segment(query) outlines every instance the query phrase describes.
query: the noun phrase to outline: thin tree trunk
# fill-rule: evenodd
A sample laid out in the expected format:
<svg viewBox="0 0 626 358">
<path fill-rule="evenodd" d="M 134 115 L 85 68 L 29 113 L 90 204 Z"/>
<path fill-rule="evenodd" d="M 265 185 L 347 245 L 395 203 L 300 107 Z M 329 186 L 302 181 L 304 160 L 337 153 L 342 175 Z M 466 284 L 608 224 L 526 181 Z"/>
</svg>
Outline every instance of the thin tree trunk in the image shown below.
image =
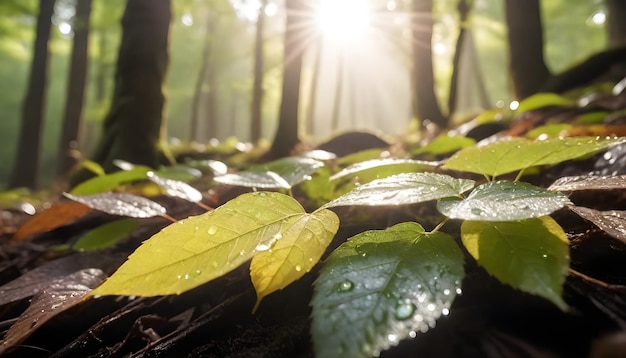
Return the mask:
<svg viewBox="0 0 626 358">
<path fill-rule="evenodd" d="M 299 141 L 298 128 L 298 109 L 300 90 L 301 71 L 303 50 L 301 40 L 306 37 L 302 35 L 307 31 L 305 24 L 306 22 L 306 6 L 304 0 L 286 0 L 286 25 L 284 41 L 285 46 L 284 51 L 284 66 L 282 95 L 278 127 L 270 150 L 270 155 L 274 157 L 280 157 L 289 155 L 291 151 Z"/>
<path fill-rule="evenodd" d="M 515 93 L 518 99 L 523 99 L 537 92 L 550 76 L 550 72 L 545 63 L 543 51 L 543 30 L 541 18 L 541 12 L 539 0 L 505 0 L 505 11 L 508 28 L 510 67 Z"/>
<path fill-rule="evenodd" d="M 435 86 L 433 70 L 432 47 L 431 43 L 432 39 L 433 21 L 432 16 L 432 0 L 414 0 L 412 1 L 414 15 L 412 21 L 413 51 L 413 74 L 415 93 L 415 109 L 416 117 L 423 122 L 427 120 L 435 124 L 441 128 L 446 128 L 448 120 L 441 111 L 435 92 Z"/>
<path fill-rule="evenodd" d="M 171 15 L 171 0 L 128 0 L 122 22 L 122 40 L 119 51 L 116 70 L 115 87 L 111 108 L 104 122 L 103 135 L 93 159 L 102 165 L 106 171 L 116 171 L 113 160 L 122 159 L 132 163 L 155 167 L 163 161 L 159 148 L 162 132 L 162 125 L 165 96 L 162 90 L 169 62 L 168 44 Z"/>
<path fill-rule="evenodd" d="M 190 130 L 189 135 L 189 139 L 193 141 L 198 139 L 200 116 L 202 104 L 202 98 L 203 88 L 206 81 L 207 72 L 210 65 L 211 43 L 212 45 L 215 28 L 215 23 L 217 19 L 212 8 L 211 10 L 210 8 L 207 20 L 207 24 L 204 42 L 204 47 L 202 52 L 200 70 L 195 84 L 192 104 Z M 214 133 L 209 133 L 209 135 L 214 135 Z"/>
<path fill-rule="evenodd" d="M 314 67 L 312 75 L 312 80 L 308 104 L 306 122 L 306 134 L 312 137 L 315 135 L 315 121 L 314 123 L 315 110 L 317 99 L 317 91 L 319 83 L 320 74 L 322 57 L 323 45 L 322 37 L 320 36 L 317 40 L 317 51 L 316 51 Z"/>
<path fill-rule="evenodd" d="M 72 50 L 64 119 L 59 147 L 59 160 L 57 168 L 57 174 L 58 178 L 64 178 L 77 162 L 77 158 L 71 152 L 82 147 L 81 136 L 82 117 L 85 93 L 85 87 L 87 76 L 89 26 L 92 0 L 78 0 L 76 6 L 76 14 L 73 28 L 74 32 L 73 46 Z"/>
<path fill-rule="evenodd" d="M 448 104 L 448 112 L 451 117 L 454 114 L 457 108 L 457 94 L 459 77 L 459 73 L 461 69 L 461 61 L 465 40 L 467 33 L 467 23 L 471 6 L 467 0 L 459 0 L 458 4 L 459 20 L 459 34 L 457 40 L 455 51 L 453 59 L 452 74 L 450 82 Z"/>
<path fill-rule="evenodd" d="M 608 9 L 608 19 L 607 23 L 608 41 L 610 47 L 616 47 L 626 45 L 626 1 L 622 0 L 606 0 L 606 4 Z"/>
<path fill-rule="evenodd" d="M 49 50 L 48 46 L 51 30 L 51 19 L 54 12 L 55 0 L 39 0 L 39 6 L 40 10 L 37 19 L 36 35 L 34 45 L 34 51 L 27 90 L 22 109 L 22 117 L 17 152 L 9 185 L 11 187 L 21 187 L 36 188 L 38 183 L 38 177 L 41 151 L 44 116 L 46 105 L 46 94 L 49 69 Z"/>
<path fill-rule="evenodd" d="M 97 61 L 97 70 L 95 82 L 95 95 L 96 103 L 100 104 L 105 100 L 106 96 L 106 84 L 108 64 L 103 58 L 100 58 Z M 98 51 L 101 57 L 104 57 L 104 55 L 108 50 L 107 33 L 106 35 L 103 30 L 99 35 L 97 44 L 99 48 Z"/>
<path fill-rule="evenodd" d="M 262 0 L 257 20 L 254 54 L 254 72 L 253 95 L 251 113 L 250 139 L 252 143 L 258 143 L 262 135 L 261 131 L 262 117 L 263 80 L 264 68 L 264 53 L 263 48 L 265 13 L 265 8 L 267 4 L 267 0 Z"/>
<path fill-rule="evenodd" d="M 336 80 L 334 101 L 333 104 L 333 110 L 331 120 L 331 131 L 337 131 L 339 128 L 341 109 L 343 98 L 344 67 L 345 57 L 343 51 L 339 49 L 338 60 L 338 64 Z"/>
</svg>

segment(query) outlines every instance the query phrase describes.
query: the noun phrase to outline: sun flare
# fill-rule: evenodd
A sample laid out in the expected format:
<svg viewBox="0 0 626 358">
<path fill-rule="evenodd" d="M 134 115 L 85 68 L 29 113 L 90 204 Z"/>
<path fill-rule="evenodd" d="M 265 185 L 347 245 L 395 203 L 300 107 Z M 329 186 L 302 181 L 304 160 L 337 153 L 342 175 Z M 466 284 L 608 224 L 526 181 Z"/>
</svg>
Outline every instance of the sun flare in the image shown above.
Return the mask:
<svg viewBox="0 0 626 358">
<path fill-rule="evenodd" d="M 357 42 L 362 39 L 369 26 L 371 10 L 368 1 L 360 0 L 321 0 L 316 13 L 316 22 L 319 29 L 324 37 L 330 39 L 340 45 L 348 45 Z"/>
</svg>

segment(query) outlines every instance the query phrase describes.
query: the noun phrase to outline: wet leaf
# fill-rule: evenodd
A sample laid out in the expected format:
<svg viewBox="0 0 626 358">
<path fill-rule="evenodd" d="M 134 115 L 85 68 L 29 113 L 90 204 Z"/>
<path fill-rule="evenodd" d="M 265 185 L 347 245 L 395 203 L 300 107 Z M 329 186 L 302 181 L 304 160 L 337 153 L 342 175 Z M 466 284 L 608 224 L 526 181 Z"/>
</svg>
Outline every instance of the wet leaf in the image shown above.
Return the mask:
<svg viewBox="0 0 626 358">
<path fill-rule="evenodd" d="M 68 202 L 56 204 L 36 214 L 23 225 L 18 230 L 13 236 L 13 240 L 21 240 L 29 237 L 35 234 L 46 232 L 68 224 L 74 220 L 85 215 L 93 209 L 83 204 L 75 202 Z"/>
<path fill-rule="evenodd" d="M 386 177 L 392 175 L 407 172 L 417 172 L 427 170 L 431 170 L 439 165 L 439 162 L 432 162 L 408 159 L 392 158 L 387 158 L 383 159 L 374 159 L 361 162 L 351 165 L 330 177 L 331 181 L 337 180 L 344 177 L 358 174 L 359 176 L 373 179 Z M 369 173 L 363 173 L 367 171 Z"/>
<path fill-rule="evenodd" d="M 464 192 L 471 189 L 474 185 L 474 181 L 466 179 L 458 179 L 446 175 L 434 173 L 404 173 L 377 180 L 371 182 L 360 186 L 323 206 L 325 208 L 350 205 L 402 205 L 423 202 L 447 197 L 458 196 Z"/>
<path fill-rule="evenodd" d="M 318 262 L 335 235 L 339 226 L 339 220 L 335 213 L 324 209 L 308 215 L 292 216 L 284 221 L 280 233 L 281 237 L 270 249 L 258 252 L 252 259 L 250 267 L 251 278 L 257 293 L 257 306 L 263 298 L 271 293 L 284 288 L 307 273 Z"/>
<path fill-rule="evenodd" d="M 562 290 L 569 267 L 569 243 L 563 229 L 551 218 L 546 216 L 539 218 L 534 218 L 521 221 L 501 222 L 465 221 L 461 227 L 461 236 L 463 244 L 480 265 L 500 281 L 522 291 L 548 299 L 560 308 L 566 310 L 567 306 L 562 297 Z"/>
<path fill-rule="evenodd" d="M 441 155 L 451 153 L 470 146 L 476 144 L 475 140 L 462 136 L 451 136 L 447 134 L 442 134 L 424 146 L 415 149 L 411 151 L 411 154 L 416 155 L 427 153 L 434 155 Z"/>
<path fill-rule="evenodd" d="M 285 235 L 290 223 L 297 222 L 315 214 L 307 214 L 298 202 L 289 196 L 278 193 L 257 192 L 244 194 L 205 214 L 191 217 L 168 226 L 143 243 L 113 275 L 101 286 L 94 290 L 93 295 L 116 295 L 149 296 L 179 294 L 226 274 L 253 257 L 257 253 L 272 249 Z"/>
<path fill-rule="evenodd" d="M 12 347 L 22 342 L 46 322 L 62 312 L 76 305 L 81 302 L 85 295 L 104 280 L 106 276 L 102 270 L 96 269 L 86 269 L 74 273 L 56 281 L 34 297 L 30 305 L 20 316 L 15 323 L 7 332 L 0 346 L 0 354 Z"/>
<path fill-rule="evenodd" d="M 288 189 L 308 179 L 318 169 L 324 166 L 323 162 L 314 159 L 303 157 L 287 157 L 262 165 L 251 167 L 245 171 L 217 176 L 213 180 L 224 184 L 267 189 Z"/>
<path fill-rule="evenodd" d="M 171 197 L 175 197 L 180 198 L 187 201 L 196 203 L 200 202 L 203 198 L 202 193 L 190 185 L 182 181 L 172 179 L 164 178 L 151 171 L 146 173 L 148 179 L 155 183 L 165 190 L 166 194 Z"/>
<path fill-rule="evenodd" d="M 615 210 L 605 211 L 600 211 L 584 207 L 576 206 L 571 206 L 570 209 L 581 217 L 591 222 L 609 235 L 621 241 L 626 244 L 626 211 L 619 211 Z"/>
<path fill-rule="evenodd" d="M 438 210 L 447 217 L 457 219 L 483 221 L 509 221 L 540 217 L 551 213 L 570 203 L 569 199 L 561 193 L 551 191 L 522 182 L 498 181 L 480 184 L 464 199 L 450 198 L 442 200 L 437 204 Z"/>
<path fill-rule="evenodd" d="M 68 256 L 48 262 L 34 269 L 23 274 L 14 280 L 0 286 L 0 306 L 10 302 L 17 301 L 37 294 L 57 280 L 61 279 L 73 273 L 84 269 L 93 268 L 101 269 L 106 272 L 112 271 L 124 260 L 119 257 L 114 255 L 105 255 L 98 253 L 81 253 Z"/>
<path fill-rule="evenodd" d="M 548 189 L 554 191 L 564 191 L 599 190 L 626 189 L 626 175 L 606 176 L 586 175 L 584 176 L 578 176 L 562 177 L 556 180 Z"/>
<path fill-rule="evenodd" d="M 444 163 L 443 168 L 480 174 L 494 178 L 500 175 L 521 170 L 535 166 L 556 164 L 561 162 L 578 158 L 606 148 L 612 145 L 624 142 L 625 138 L 603 138 L 599 139 L 595 137 L 570 137 L 566 138 L 555 138 L 542 141 L 535 141 L 524 138 L 511 138 L 486 145 L 469 147 L 457 152 Z"/>
<path fill-rule="evenodd" d="M 213 175 L 217 176 L 219 175 L 223 175 L 228 173 L 228 168 L 226 164 L 220 161 L 214 160 L 191 160 L 186 163 L 193 167 L 198 168 L 201 170 L 207 169 L 211 171 Z"/>
<path fill-rule="evenodd" d="M 159 204 L 147 198 L 125 193 L 108 193 L 80 196 L 64 193 L 63 195 L 70 199 L 84 204 L 94 209 L 102 211 L 109 214 L 123 216 L 139 218 L 147 218 L 166 214 L 166 209 Z"/>
<path fill-rule="evenodd" d="M 328 257 L 315 284 L 314 295 L 312 300 L 313 312 L 312 334 L 317 357 L 371 357 L 407 338 L 412 338 L 434 326 L 438 317 L 449 314 L 449 308 L 456 295 L 461 292 L 460 283 L 464 276 L 463 255 L 453 238 L 443 233 L 425 233 L 423 228 L 415 223 L 402 223 L 384 230 L 368 231 L 353 237 L 343 244 Z"/>
<path fill-rule="evenodd" d="M 74 187 L 70 192 L 72 195 L 88 195 L 108 192 L 116 189 L 127 183 L 146 179 L 146 173 L 152 169 L 144 166 L 135 166 L 129 170 L 120 171 L 102 176 L 98 176 L 83 182 Z"/>
<path fill-rule="evenodd" d="M 537 93 L 526 98 L 520 102 L 518 107 L 515 112 L 517 115 L 534 110 L 551 106 L 568 107 L 575 105 L 575 101 L 566 98 L 562 96 L 555 93 Z"/>
<path fill-rule="evenodd" d="M 153 173 L 158 174 L 159 177 L 162 178 L 184 182 L 188 182 L 202 177 L 202 172 L 198 169 L 186 165 L 176 164 L 178 165 L 173 165 L 161 167 L 158 171 L 153 171 Z"/>
<path fill-rule="evenodd" d="M 109 247 L 126 237 L 136 228 L 138 224 L 136 220 L 127 218 L 129 219 L 121 219 L 100 226 L 81 237 L 72 247 L 74 250 L 81 251 L 93 251 Z"/>
</svg>

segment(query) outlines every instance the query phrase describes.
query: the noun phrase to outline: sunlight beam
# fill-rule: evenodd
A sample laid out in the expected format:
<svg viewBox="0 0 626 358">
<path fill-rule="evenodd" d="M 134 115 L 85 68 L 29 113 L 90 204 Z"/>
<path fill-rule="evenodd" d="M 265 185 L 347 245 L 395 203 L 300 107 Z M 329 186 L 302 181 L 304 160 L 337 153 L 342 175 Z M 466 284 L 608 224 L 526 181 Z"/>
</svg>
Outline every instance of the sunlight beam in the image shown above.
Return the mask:
<svg viewBox="0 0 626 358">
<path fill-rule="evenodd" d="M 371 10 L 368 1 L 360 0 L 321 0 L 319 6 L 316 11 L 316 22 L 319 29 L 323 36 L 331 40 L 337 44 L 343 46 L 355 43 L 363 39 L 365 33 L 369 27 Z"/>
</svg>

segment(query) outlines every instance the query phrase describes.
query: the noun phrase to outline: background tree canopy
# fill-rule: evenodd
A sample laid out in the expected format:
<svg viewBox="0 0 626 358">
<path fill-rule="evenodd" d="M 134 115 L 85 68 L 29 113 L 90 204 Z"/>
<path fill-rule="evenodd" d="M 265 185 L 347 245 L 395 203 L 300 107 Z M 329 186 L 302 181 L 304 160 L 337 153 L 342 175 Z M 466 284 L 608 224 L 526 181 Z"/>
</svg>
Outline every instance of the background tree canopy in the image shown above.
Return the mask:
<svg viewBox="0 0 626 358">
<path fill-rule="evenodd" d="M 342 35 L 332 24 L 320 29 L 314 2 L 305 2 L 313 18 L 307 24 L 311 33 L 302 35 L 303 50 L 300 104 L 300 132 L 307 138 L 323 139 L 338 131 L 349 129 L 372 129 L 394 135 L 405 133 L 410 127 L 412 117 L 411 40 L 410 25 L 420 26 L 420 19 L 431 18 L 428 13 L 412 16 L 411 1 L 347 2 L 354 5 L 339 22 L 355 30 L 360 25 L 347 21 L 357 19 L 360 9 L 353 4 L 370 4 L 370 26 L 351 40 L 337 41 Z M 255 31 L 261 1 L 232 0 L 228 2 L 208 0 L 186 0 L 173 3 L 169 46 L 170 62 L 164 87 L 167 99 L 165 110 L 167 140 L 172 143 L 195 141 L 206 145 L 213 137 L 221 141 L 234 136 L 244 142 L 251 139 L 250 124 L 254 82 Z M 459 82 L 458 119 L 481 108 L 507 106 L 514 96 L 508 70 L 508 45 L 505 0 L 472 0 L 470 17 L 461 24 L 458 19 L 457 0 L 439 0 L 432 3 L 433 34 L 432 39 L 435 91 L 441 104 L 447 102 L 455 46 L 460 25 L 471 31 L 477 64 L 485 89 L 487 104 L 474 98 L 476 79 Z M 16 159 L 17 142 L 34 44 L 39 2 L 33 0 L 15 1 L 2 1 L 0 8 L 5 15 L 0 23 L 0 82 L 0 100 L 3 116 L 0 126 L 0 155 L 4 164 L 0 168 L 0 182 L 6 186 Z M 83 158 L 89 158 L 95 149 L 104 119 L 111 105 L 116 61 L 121 38 L 121 19 L 126 3 L 122 0 L 99 1 L 93 0 L 89 33 L 88 73 L 83 114 L 83 137 L 77 149 Z M 610 1 L 544 1 L 540 3 L 543 26 L 545 63 L 552 73 L 558 73 L 608 45 L 606 31 Z M 41 171 L 42 185 L 52 184 L 58 161 L 58 149 L 65 108 L 76 7 L 74 0 L 56 0 L 49 42 L 49 65 L 48 86 L 42 132 Z M 261 138 L 272 141 L 278 123 L 283 77 L 283 34 L 285 30 L 285 1 L 265 1 L 263 31 L 263 63 L 261 119 Z"/>
</svg>

